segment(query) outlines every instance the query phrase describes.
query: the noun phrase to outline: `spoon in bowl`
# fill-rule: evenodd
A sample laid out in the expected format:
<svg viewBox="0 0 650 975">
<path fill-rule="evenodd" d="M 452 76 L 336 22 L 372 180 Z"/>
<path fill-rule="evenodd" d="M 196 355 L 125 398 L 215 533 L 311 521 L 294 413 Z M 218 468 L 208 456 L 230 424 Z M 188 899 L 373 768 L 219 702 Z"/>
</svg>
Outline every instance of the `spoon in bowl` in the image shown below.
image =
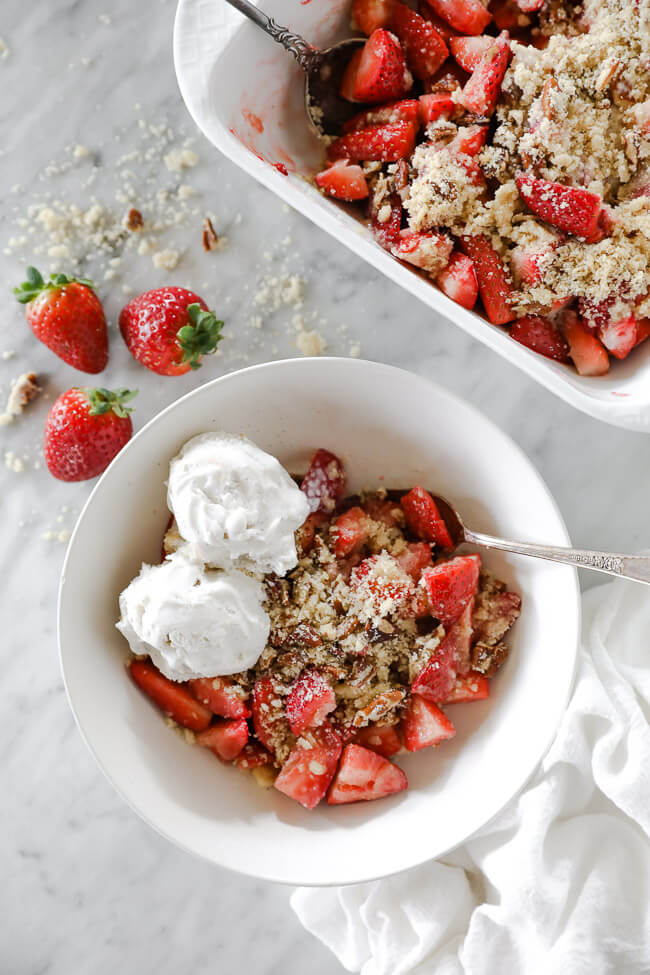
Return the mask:
<svg viewBox="0 0 650 975">
<path fill-rule="evenodd" d="M 353 38 L 342 41 L 324 50 L 316 49 L 301 36 L 281 26 L 248 0 L 226 0 L 229 4 L 238 10 L 293 55 L 305 74 L 305 109 L 311 126 L 319 136 L 326 135 L 334 136 L 340 134 L 343 123 L 357 113 L 360 108 L 338 95 L 343 74 L 354 52 L 363 46 L 365 38 Z"/>
<path fill-rule="evenodd" d="M 491 549 L 496 549 L 590 569 L 650 585 L 650 556 L 616 554 L 543 545 L 521 542 L 508 541 L 474 531 L 466 526 L 457 510 L 444 497 L 432 495 L 451 536 L 454 546 L 465 542 Z"/>
</svg>

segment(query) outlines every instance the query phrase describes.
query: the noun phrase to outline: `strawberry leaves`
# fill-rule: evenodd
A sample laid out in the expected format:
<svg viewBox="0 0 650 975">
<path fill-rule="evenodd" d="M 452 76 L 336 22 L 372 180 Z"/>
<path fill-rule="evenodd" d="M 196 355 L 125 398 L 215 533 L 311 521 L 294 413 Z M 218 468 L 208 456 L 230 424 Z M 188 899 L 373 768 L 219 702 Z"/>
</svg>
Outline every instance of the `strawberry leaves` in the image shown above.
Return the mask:
<svg viewBox="0 0 650 975">
<path fill-rule="evenodd" d="M 137 395 L 138 391 L 122 388 L 112 391 L 102 387 L 98 388 L 81 387 L 82 391 L 90 404 L 89 416 L 97 416 L 112 412 L 120 418 L 126 418 L 134 409 L 124 405 Z"/>
<path fill-rule="evenodd" d="M 201 356 L 214 352 L 222 337 L 221 333 L 224 322 L 217 319 L 213 311 L 206 311 L 197 303 L 193 303 L 187 306 L 187 311 L 191 324 L 182 326 L 177 333 L 177 340 L 183 352 L 182 362 L 187 362 L 193 370 L 199 368 Z"/>
<path fill-rule="evenodd" d="M 35 299 L 38 295 L 47 290 L 54 290 L 68 284 L 77 283 L 92 289 L 94 285 L 90 279 L 73 277 L 60 273 L 52 273 L 46 282 L 41 273 L 34 266 L 29 266 L 26 270 L 26 280 L 12 290 L 19 303 L 26 304 Z"/>
</svg>

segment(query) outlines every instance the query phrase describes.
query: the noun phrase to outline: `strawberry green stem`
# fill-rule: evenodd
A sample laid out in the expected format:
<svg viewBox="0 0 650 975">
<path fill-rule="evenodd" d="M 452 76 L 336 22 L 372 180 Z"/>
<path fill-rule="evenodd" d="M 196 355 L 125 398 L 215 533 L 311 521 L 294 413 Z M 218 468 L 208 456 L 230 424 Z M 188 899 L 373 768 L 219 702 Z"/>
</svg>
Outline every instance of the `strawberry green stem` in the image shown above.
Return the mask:
<svg viewBox="0 0 650 975">
<path fill-rule="evenodd" d="M 18 302 L 26 304 L 35 299 L 38 295 L 47 290 L 53 290 L 75 282 L 90 288 L 94 288 L 93 282 L 89 279 L 69 276 L 62 273 L 52 273 L 46 282 L 41 274 L 34 266 L 29 266 L 26 270 L 26 280 L 12 290 Z"/>
<path fill-rule="evenodd" d="M 201 356 L 214 352 L 221 338 L 221 331 L 225 322 L 216 319 L 214 312 L 205 310 L 197 303 L 193 303 L 186 307 L 191 324 L 181 327 L 177 333 L 177 339 L 183 353 L 181 362 L 188 362 L 193 370 L 199 368 Z"/>
<path fill-rule="evenodd" d="M 125 418 L 132 412 L 132 408 L 123 405 L 136 396 L 138 391 L 133 391 L 123 388 L 112 391 L 102 387 L 98 388 L 79 387 L 80 391 L 85 395 L 91 407 L 88 414 L 92 416 L 103 415 L 110 412 L 121 418 Z"/>
</svg>

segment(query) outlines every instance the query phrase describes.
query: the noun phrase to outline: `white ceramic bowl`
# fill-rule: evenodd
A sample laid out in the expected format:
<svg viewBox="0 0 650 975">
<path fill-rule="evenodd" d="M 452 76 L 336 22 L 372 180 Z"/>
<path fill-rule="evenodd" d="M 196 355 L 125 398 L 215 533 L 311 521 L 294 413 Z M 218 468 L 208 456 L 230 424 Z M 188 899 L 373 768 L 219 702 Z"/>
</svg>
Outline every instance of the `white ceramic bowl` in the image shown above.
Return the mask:
<svg viewBox="0 0 650 975">
<path fill-rule="evenodd" d="M 188 746 L 171 731 L 125 673 L 126 643 L 115 628 L 118 594 L 145 561 L 157 561 L 167 518 L 165 486 L 169 460 L 190 436 L 214 428 L 245 434 L 295 472 L 303 471 L 313 450 L 321 446 L 336 452 L 345 462 L 352 492 L 366 486 L 410 487 L 419 481 L 455 500 L 470 524 L 508 536 L 566 545 L 568 535 L 549 491 L 520 449 L 478 412 L 444 390 L 403 370 L 365 361 L 332 358 L 277 361 L 234 373 L 198 388 L 159 414 L 124 448 L 97 484 L 77 524 L 65 561 L 59 600 L 59 635 L 62 669 L 70 703 L 84 738 L 111 783 L 139 815 L 174 843 L 219 865 L 257 877 L 288 883 L 324 885 L 360 882 L 396 872 L 438 856 L 464 841 L 499 811 L 521 788 L 549 746 L 570 693 L 579 629 L 579 602 L 575 569 L 514 556 L 486 555 L 484 560 L 523 595 L 523 614 L 511 634 L 512 654 L 485 702 L 453 706 L 457 737 L 442 747 L 398 758 L 409 776 L 410 790 L 380 802 L 306 811 L 274 790 L 262 791 L 250 777 L 220 764 L 208 751 Z"/>
<path fill-rule="evenodd" d="M 181 94 L 197 125 L 216 147 L 281 198 L 438 313 L 451 320 L 573 406 L 605 422 L 637 430 L 650 431 L 650 341 L 623 362 L 614 361 L 607 377 L 591 378 L 579 376 L 573 368 L 550 361 L 512 340 L 503 328 L 490 325 L 484 318 L 455 304 L 431 284 L 424 274 L 399 263 L 375 243 L 370 233 L 348 209 L 324 197 L 301 177 L 313 175 L 322 160 L 322 151 L 304 118 L 302 74 L 291 56 L 221 0 L 179 0 L 174 33 L 174 59 Z M 324 47 L 349 34 L 350 0 L 328 0 L 327 4 L 292 0 L 264 0 L 260 5 L 280 23 L 300 32 L 313 43 Z M 281 175 L 270 163 L 284 163 L 290 175 Z"/>
</svg>

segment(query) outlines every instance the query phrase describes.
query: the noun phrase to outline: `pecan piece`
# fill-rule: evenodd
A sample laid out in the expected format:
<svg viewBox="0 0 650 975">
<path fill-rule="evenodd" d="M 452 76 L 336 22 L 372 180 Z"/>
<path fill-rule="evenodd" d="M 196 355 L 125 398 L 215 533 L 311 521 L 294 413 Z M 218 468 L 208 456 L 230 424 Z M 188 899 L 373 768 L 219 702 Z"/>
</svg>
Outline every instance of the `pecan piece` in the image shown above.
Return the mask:
<svg viewBox="0 0 650 975">
<path fill-rule="evenodd" d="M 553 92 L 559 90 L 559 86 L 557 80 L 553 77 L 549 77 L 544 84 L 541 95 L 541 105 L 542 111 L 545 117 L 550 120 L 554 120 L 556 116 L 556 112 L 552 100 L 552 96 Z"/>
<path fill-rule="evenodd" d="M 294 627 L 291 636 L 291 641 L 301 645 L 313 648 L 322 644 L 322 640 L 319 634 L 310 624 L 304 623 L 300 623 Z"/>
<path fill-rule="evenodd" d="M 216 248 L 218 246 L 219 238 L 209 217 L 206 216 L 203 221 L 202 228 L 202 243 L 204 251 L 209 252 Z"/>
<path fill-rule="evenodd" d="M 144 220 L 140 211 L 132 206 L 128 212 L 125 219 L 125 224 L 128 231 L 135 232 L 141 230 L 144 225 Z"/>
<path fill-rule="evenodd" d="M 372 721 L 375 721 L 382 717 L 399 704 L 405 698 L 406 691 L 398 689 L 393 689 L 377 695 L 369 704 L 359 710 L 355 715 L 353 719 L 353 726 L 357 728 L 362 727 Z"/>
<path fill-rule="evenodd" d="M 473 648 L 471 656 L 472 662 L 472 669 L 480 673 L 489 678 L 495 675 L 497 671 L 505 661 L 510 650 L 506 644 L 500 643 L 495 646 L 488 646 L 487 644 L 478 642 Z"/>
</svg>

